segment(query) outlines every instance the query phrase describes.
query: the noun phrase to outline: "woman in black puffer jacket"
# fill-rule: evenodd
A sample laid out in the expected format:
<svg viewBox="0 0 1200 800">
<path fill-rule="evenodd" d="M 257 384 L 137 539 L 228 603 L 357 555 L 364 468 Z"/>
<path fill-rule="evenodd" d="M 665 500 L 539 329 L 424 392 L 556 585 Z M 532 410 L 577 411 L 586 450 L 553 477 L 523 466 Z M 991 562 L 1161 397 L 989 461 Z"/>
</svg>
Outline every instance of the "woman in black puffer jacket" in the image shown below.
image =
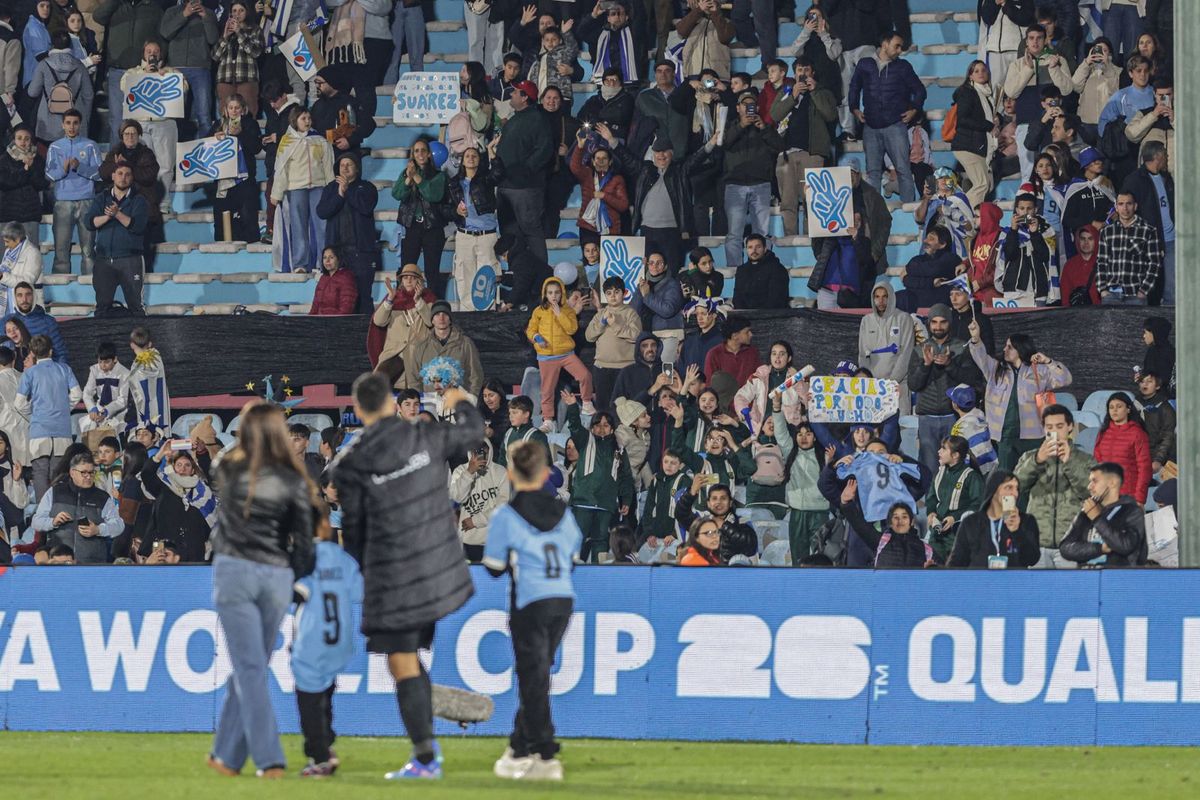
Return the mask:
<svg viewBox="0 0 1200 800">
<path fill-rule="evenodd" d="M 293 581 L 313 571 L 316 490 L 291 448 L 284 415 L 278 407 L 259 403 L 243 412 L 237 446 L 225 456 L 216 473 L 221 497 L 214 534 L 213 600 L 227 640 L 234 672 L 216 730 L 208 765 L 221 774 L 236 775 L 249 754 L 263 776 L 280 777 L 286 766 L 269 693 L 267 666 L 283 616 L 291 602 Z"/>
<path fill-rule="evenodd" d="M 857 481 L 851 477 L 841 495 L 841 512 L 857 534 L 875 553 L 874 568 L 921 568 L 932 564 L 933 558 L 932 548 L 922 540 L 919 530 L 915 527 L 912 508 L 904 503 L 895 503 L 889 508 L 886 525 L 880 530 L 866 520 L 856 499 Z"/>
<path fill-rule="evenodd" d="M 38 154 L 29 127 L 19 126 L 14 130 L 11 141 L 0 155 L 0 222 L 17 222 L 25 228 L 27 240 L 36 243 L 40 241 L 38 228 L 43 209 L 42 192 L 49 188 L 44 157 Z"/>
</svg>

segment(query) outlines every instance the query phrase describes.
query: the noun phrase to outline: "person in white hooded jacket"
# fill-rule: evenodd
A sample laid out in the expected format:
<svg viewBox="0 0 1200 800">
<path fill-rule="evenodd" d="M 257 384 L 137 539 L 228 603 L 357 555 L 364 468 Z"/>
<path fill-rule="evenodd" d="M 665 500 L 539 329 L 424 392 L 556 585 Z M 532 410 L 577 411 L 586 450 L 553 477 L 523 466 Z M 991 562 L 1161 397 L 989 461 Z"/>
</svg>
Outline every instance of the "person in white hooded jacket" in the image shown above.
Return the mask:
<svg viewBox="0 0 1200 800">
<path fill-rule="evenodd" d="M 771 344 L 768 364 L 761 365 L 735 394 L 733 403 L 737 418 L 744 419 L 748 408 L 753 432 L 759 432 L 763 423 L 771 415 L 769 393 L 798 371 L 793 363 L 793 354 L 790 344 L 781 340 Z M 797 386 L 792 386 L 782 393 L 783 412 L 789 425 L 797 425 L 807 417 L 802 395 L 797 390 Z"/>
<path fill-rule="evenodd" d="M 466 463 L 458 466 L 452 471 L 449 486 L 450 499 L 459 505 L 459 533 L 467 560 L 476 563 L 482 561 L 490 519 L 497 509 L 509 501 L 511 490 L 506 469 L 493 461 L 491 444 L 485 439 L 470 455 Z"/>
<path fill-rule="evenodd" d="M 858 341 L 858 362 L 860 366 L 869 370 L 874 378 L 896 380 L 900 385 L 900 414 L 911 414 L 911 403 L 907 382 L 907 371 L 915 346 L 915 324 L 911 315 L 897 308 L 895 292 L 888 278 L 884 277 L 877 283 L 872 291 L 872 310 L 861 319 Z"/>
</svg>

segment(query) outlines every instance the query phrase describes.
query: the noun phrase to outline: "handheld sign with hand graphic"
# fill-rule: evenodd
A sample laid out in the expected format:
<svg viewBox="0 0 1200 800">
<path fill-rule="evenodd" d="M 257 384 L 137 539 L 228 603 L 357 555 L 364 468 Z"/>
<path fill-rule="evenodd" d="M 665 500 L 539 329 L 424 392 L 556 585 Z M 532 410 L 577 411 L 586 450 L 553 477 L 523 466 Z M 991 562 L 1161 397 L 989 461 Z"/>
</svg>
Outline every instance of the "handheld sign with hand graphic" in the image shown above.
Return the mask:
<svg viewBox="0 0 1200 800">
<path fill-rule="evenodd" d="M 291 67 L 301 79 L 307 82 L 313 79 L 318 71 L 324 64 L 319 62 L 319 54 L 314 54 L 309 38 L 305 36 L 306 31 L 302 28 L 280 44 L 280 52 Z"/>
<path fill-rule="evenodd" d="M 853 226 L 852 189 L 851 169 L 847 166 L 813 169 L 805 169 L 805 192 L 807 208 L 807 223 L 809 236 L 815 238 L 847 235 L 847 229 Z"/>
<path fill-rule="evenodd" d="M 229 135 L 221 139 L 213 137 L 187 142 L 180 142 L 177 146 L 176 171 L 176 185 L 187 185 L 211 182 L 221 179 L 238 177 L 238 155 L 239 149 L 237 139 Z"/>
<path fill-rule="evenodd" d="M 162 75 L 147 74 L 130 87 L 123 100 L 125 118 L 140 120 L 155 120 L 183 118 L 185 109 L 185 97 L 183 77 L 180 73 L 171 73 Z"/>
<path fill-rule="evenodd" d="M 627 303 L 645 274 L 645 237 L 603 236 L 601 240 L 601 248 L 599 282 L 602 286 L 607 277 L 616 276 L 622 278 L 626 286 L 625 299 Z"/>
</svg>

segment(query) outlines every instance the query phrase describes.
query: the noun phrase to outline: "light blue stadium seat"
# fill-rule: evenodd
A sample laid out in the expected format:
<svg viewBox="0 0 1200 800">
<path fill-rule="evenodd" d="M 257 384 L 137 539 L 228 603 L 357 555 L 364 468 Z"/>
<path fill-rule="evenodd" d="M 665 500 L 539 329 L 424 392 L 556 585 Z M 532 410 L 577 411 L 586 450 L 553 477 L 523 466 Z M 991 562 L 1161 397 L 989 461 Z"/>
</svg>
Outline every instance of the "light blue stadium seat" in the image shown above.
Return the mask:
<svg viewBox="0 0 1200 800">
<path fill-rule="evenodd" d="M 200 413 L 186 413 L 176 418 L 173 422 L 171 430 L 173 435 L 180 438 L 189 438 L 191 430 L 206 417 L 211 417 L 212 425 L 215 431 L 219 433 L 223 431 L 223 424 L 219 416 Z"/>
<path fill-rule="evenodd" d="M 1093 427 L 1085 428 L 1079 432 L 1076 438 L 1075 443 L 1078 448 L 1090 454 L 1092 453 L 1095 447 L 1096 439 L 1099 433 L 1099 427 Z"/>
<path fill-rule="evenodd" d="M 1109 398 L 1114 392 L 1119 390 L 1098 390 L 1090 394 L 1083 403 L 1082 410 L 1092 412 L 1102 419 L 1104 418 L 1107 412 L 1107 403 Z"/>
<path fill-rule="evenodd" d="M 1074 395 L 1069 392 L 1055 391 L 1057 403 L 1062 405 L 1074 412 L 1079 410 L 1078 402 Z"/>
<path fill-rule="evenodd" d="M 1093 412 L 1080 410 L 1073 415 L 1077 424 L 1082 427 L 1096 429 L 1100 428 L 1101 418 Z"/>
</svg>

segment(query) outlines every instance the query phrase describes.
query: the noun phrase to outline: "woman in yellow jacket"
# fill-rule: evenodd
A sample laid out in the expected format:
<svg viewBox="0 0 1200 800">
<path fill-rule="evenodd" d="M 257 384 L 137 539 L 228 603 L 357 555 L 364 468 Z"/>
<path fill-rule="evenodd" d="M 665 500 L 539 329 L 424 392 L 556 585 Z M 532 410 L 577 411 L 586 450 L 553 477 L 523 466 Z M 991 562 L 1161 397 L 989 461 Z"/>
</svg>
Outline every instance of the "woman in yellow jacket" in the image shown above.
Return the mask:
<svg viewBox="0 0 1200 800">
<path fill-rule="evenodd" d="M 535 347 L 541 379 L 541 408 L 543 419 L 542 430 L 548 433 L 554 430 L 555 408 L 554 400 L 560 371 L 565 368 L 580 384 L 581 410 L 584 415 L 594 414 L 592 380 L 589 370 L 574 352 L 574 335 L 579 328 L 576 310 L 567 304 L 565 285 L 556 276 L 544 280 L 541 292 L 541 303 L 533 311 L 526 329 L 526 337 Z"/>
</svg>

